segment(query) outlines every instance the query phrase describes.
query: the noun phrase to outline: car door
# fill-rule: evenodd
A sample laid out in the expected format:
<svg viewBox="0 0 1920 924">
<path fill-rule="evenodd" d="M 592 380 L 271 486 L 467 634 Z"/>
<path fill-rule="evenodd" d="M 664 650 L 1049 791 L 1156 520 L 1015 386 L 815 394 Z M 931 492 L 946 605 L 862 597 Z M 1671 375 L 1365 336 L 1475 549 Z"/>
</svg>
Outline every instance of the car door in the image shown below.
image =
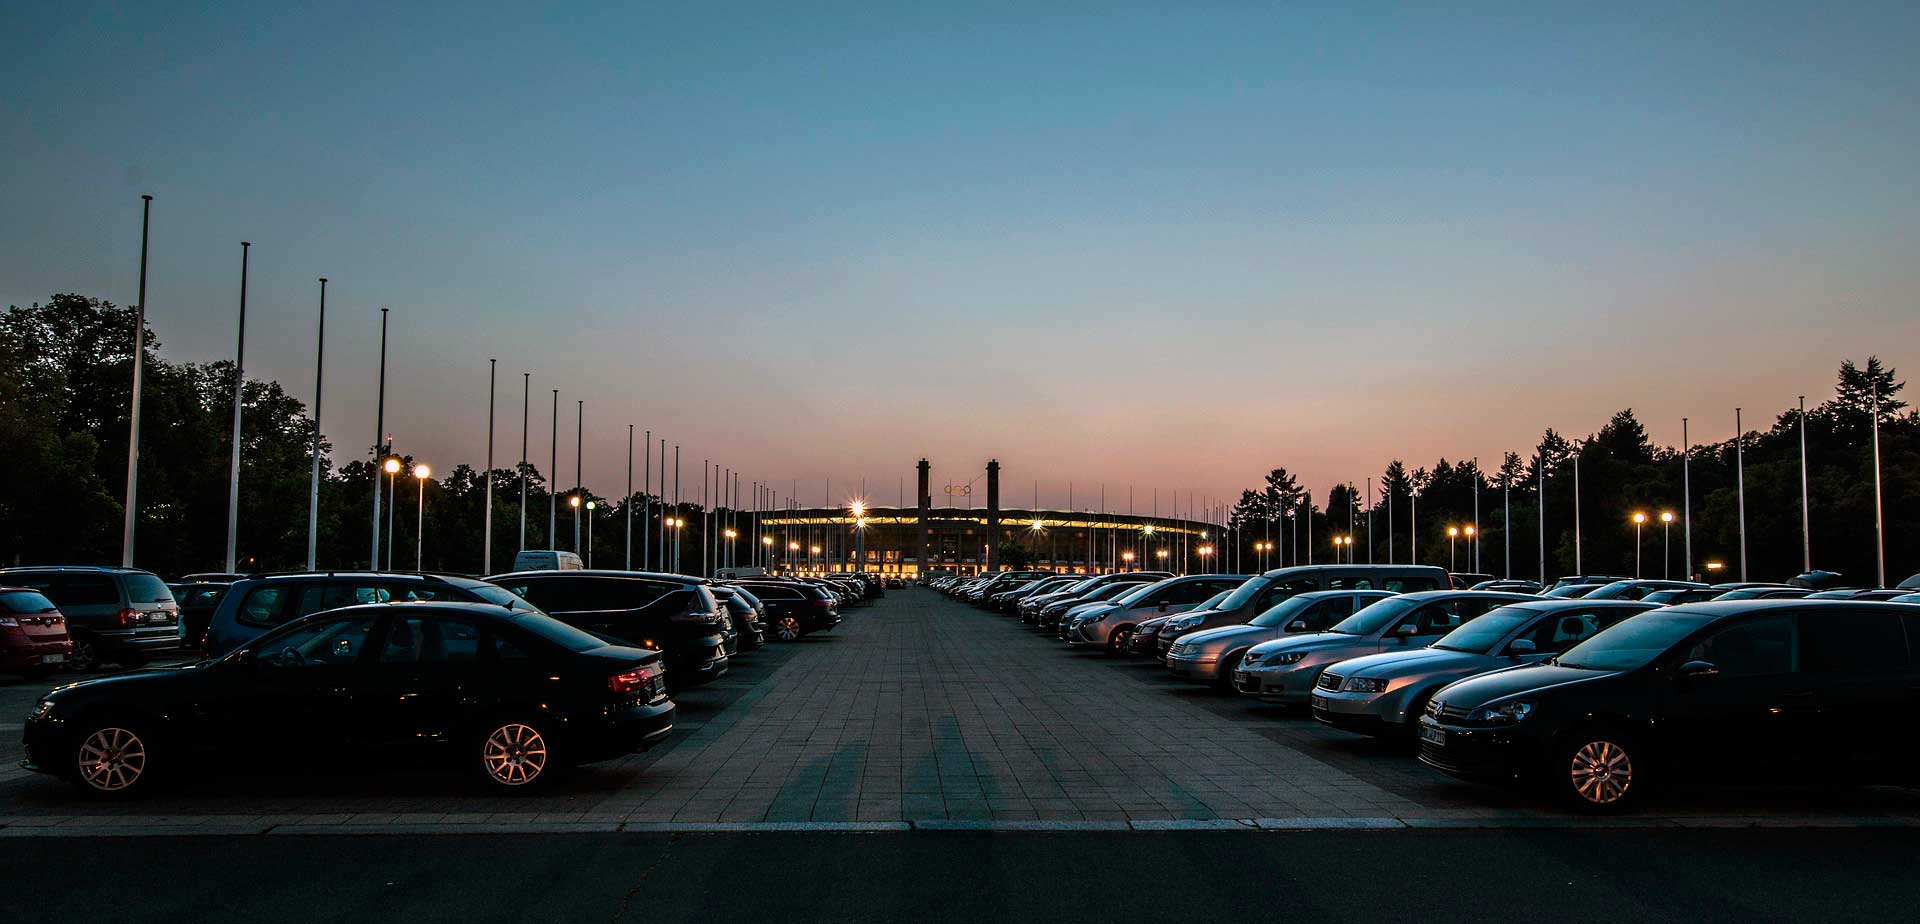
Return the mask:
<svg viewBox="0 0 1920 924">
<path fill-rule="evenodd" d="M 1818 703 L 1811 679 L 1800 672 L 1797 620 L 1793 613 L 1774 611 L 1717 625 L 1663 658 L 1658 676 L 1661 744 L 1673 754 L 1675 766 L 1744 780 L 1774 777 L 1799 771 L 1817 724 Z M 1711 665 L 1712 673 L 1685 670 L 1689 664 Z"/>
<path fill-rule="evenodd" d="M 1468 621 L 1486 612 L 1504 600 L 1470 597 L 1439 600 L 1425 604 L 1404 615 L 1383 640 L 1383 647 L 1399 647 L 1414 648 L 1426 646 Z"/>
<path fill-rule="evenodd" d="M 1900 613 L 1859 610 L 1837 612 L 1802 612 L 1798 617 L 1802 673 L 1814 691 L 1817 701 L 1813 749 L 1834 765 L 1830 769 L 1847 776 L 1866 772 L 1913 755 L 1916 708 L 1920 703 L 1920 677 L 1915 677 Z"/>
<path fill-rule="evenodd" d="M 364 680 L 366 650 L 377 621 L 376 614 L 361 612 L 309 621 L 267 634 L 248 646 L 246 656 L 214 668 L 226 673 L 204 711 L 224 728 L 216 732 L 215 747 L 246 750 L 257 746 L 269 750 L 310 754 L 363 740 L 366 731 L 354 713 L 354 691 Z"/>
<path fill-rule="evenodd" d="M 1356 605 L 1362 598 L 1343 595 L 1320 600 L 1314 603 L 1305 611 L 1298 614 L 1283 627 L 1285 632 L 1316 632 L 1323 631 L 1352 614 Z M 1365 602 L 1372 603 L 1372 598 L 1365 598 Z"/>
<path fill-rule="evenodd" d="M 355 694 L 356 708 L 374 744 L 390 748 L 430 750 L 456 741 L 465 717 L 478 713 L 496 699 L 493 665 L 494 653 L 481 624 L 470 618 L 444 612 L 402 611 L 388 616 L 376 653 L 366 671 L 366 679 Z"/>
</svg>

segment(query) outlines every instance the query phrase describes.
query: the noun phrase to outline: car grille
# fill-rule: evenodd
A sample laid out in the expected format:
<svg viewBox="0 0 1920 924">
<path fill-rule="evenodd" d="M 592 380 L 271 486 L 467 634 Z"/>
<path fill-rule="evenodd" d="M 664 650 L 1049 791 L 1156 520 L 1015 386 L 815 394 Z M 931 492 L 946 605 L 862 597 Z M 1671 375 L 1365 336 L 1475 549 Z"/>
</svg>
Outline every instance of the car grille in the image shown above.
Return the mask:
<svg viewBox="0 0 1920 924">
<path fill-rule="evenodd" d="M 1425 710 L 1425 714 L 1438 720 L 1462 720 L 1472 711 L 1468 708 L 1450 705 L 1438 700 L 1429 700 Z"/>
<path fill-rule="evenodd" d="M 1344 679 L 1341 675 L 1334 674 L 1330 672 L 1322 672 L 1316 682 L 1316 686 L 1321 689 L 1331 691 L 1338 691 Z"/>
</svg>

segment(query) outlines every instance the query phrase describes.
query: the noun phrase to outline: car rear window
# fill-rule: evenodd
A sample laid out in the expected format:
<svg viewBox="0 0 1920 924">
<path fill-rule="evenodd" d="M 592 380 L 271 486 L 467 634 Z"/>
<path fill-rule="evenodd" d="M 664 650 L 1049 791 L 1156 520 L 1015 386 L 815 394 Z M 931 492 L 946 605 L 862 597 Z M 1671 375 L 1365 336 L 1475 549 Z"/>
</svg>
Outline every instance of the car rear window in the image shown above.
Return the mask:
<svg viewBox="0 0 1920 924">
<path fill-rule="evenodd" d="M 50 599 L 41 593 L 30 591 L 9 591 L 0 593 L 0 612 L 16 615 L 25 615 L 55 612 L 56 608 Z"/>
<path fill-rule="evenodd" d="M 128 574 L 122 577 L 128 600 L 133 603 L 176 603 L 171 591 L 161 579 L 151 574 Z"/>
<path fill-rule="evenodd" d="M 546 641 L 571 651 L 582 652 L 604 647 L 608 644 L 595 636 L 544 615 L 529 613 L 516 617 L 511 624 Z"/>
</svg>

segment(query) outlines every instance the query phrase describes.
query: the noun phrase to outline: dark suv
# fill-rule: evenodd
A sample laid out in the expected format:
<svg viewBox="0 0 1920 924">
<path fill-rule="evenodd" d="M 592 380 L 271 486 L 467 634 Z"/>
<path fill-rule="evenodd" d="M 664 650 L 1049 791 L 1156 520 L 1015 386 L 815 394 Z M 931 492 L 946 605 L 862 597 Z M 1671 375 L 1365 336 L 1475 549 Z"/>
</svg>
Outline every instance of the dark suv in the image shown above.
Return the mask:
<svg viewBox="0 0 1920 924">
<path fill-rule="evenodd" d="M 1920 716 L 1912 707 L 1920 684 L 1920 606 L 1854 601 L 1765 600 L 1703 603 L 1651 610 L 1621 621 L 1545 663 L 1487 673 L 1451 684 L 1434 693 L 1419 724 L 1421 761 L 1459 778 L 1538 781 L 1571 807 L 1592 812 L 1621 811 L 1639 800 L 1650 782 L 1684 774 L 1744 783 L 1813 777 L 1914 784 Z"/>
<path fill-rule="evenodd" d="M 829 630 L 838 624 L 840 616 L 836 603 L 825 590 L 814 585 L 797 582 L 763 581 L 743 581 L 738 583 L 764 604 L 766 611 L 766 621 L 774 637 L 782 641 L 795 641 L 804 635 Z"/>
<path fill-rule="evenodd" d="M 483 581 L 455 575 L 343 571 L 339 572 L 302 572 L 256 576 L 236 582 L 224 593 L 211 617 L 199 644 L 201 655 L 218 658 L 272 629 L 309 614 L 358 604 L 445 601 L 489 603 L 517 610 L 534 610 L 533 606 L 510 592 Z"/>
<path fill-rule="evenodd" d="M 66 620 L 67 631 L 74 645 L 67 666 L 70 670 L 87 671 L 106 661 L 129 667 L 143 667 L 153 655 L 176 647 L 179 642 L 179 608 L 165 582 L 151 572 L 135 569 L 73 566 L 0 569 L 0 584 L 36 590 L 54 602 Z"/>
<path fill-rule="evenodd" d="M 703 684 L 727 672 L 730 661 L 725 642 L 729 620 L 725 608 L 708 589 L 706 579 L 673 574 L 617 571 L 558 570 L 520 572 L 491 576 L 487 581 L 523 598 L 551 616 L 569 624 L 629 646 L 662 652 L 669 684 L 677 690 Z"/>
</svg>

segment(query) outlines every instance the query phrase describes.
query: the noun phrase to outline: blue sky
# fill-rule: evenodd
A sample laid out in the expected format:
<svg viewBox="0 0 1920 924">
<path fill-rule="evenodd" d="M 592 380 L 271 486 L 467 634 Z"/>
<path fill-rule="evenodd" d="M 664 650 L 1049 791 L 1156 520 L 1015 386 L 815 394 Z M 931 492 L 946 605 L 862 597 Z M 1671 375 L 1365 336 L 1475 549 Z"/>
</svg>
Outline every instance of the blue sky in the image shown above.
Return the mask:
<svg viewBox="0 0 1920 924">
<path fill-rule="evenodd" d="M 24 304 L 63 290 L 133 301 L 140 192 L 156 195 L 150 312 L 171 357 L 206 361 L 231 356 L 240 239 L 254 241 L 249 367 L 311 398 L 315 276 L 331 277 L 326 430 L 343 447 L 371 442 L 378 306 L 394 307 L 392 422 L 401 446 L 442 464 L 482 458 L 486 357 L 501 358 L 501 460 L 518 453 L 518 373 L 587 403 L 588 482 L 617 491 L 627 423 L 664 432 L 692 458 L 719 458 L 752 478 L 894 485 L 924 453 L 954 482 L 999 456 L 1013 494 L 1064 504 L 1066 479 L 1228 496 L 1273 463 L 1304 470 L 1315 487 L 1378 472 L 1389 458 L 1494 457 L 1551 427 L 1583 434 L 1633 405 L 1661 441 L 1676 441 L 1680 415 L 1705 422 L 1826 392 L 1839 359 L 1877 351 L 1902 368 L 1920 329 L 1920 196 L 1912 159 L 1920 146 L 1920 8 L 1912 4 L 1442 5 L 1112 4 L 578 4 L 544 13 L 521 5 L 10 5 L 0 16 L 10 47 L 0 64 L 0 301 Z"/>
</svg>

